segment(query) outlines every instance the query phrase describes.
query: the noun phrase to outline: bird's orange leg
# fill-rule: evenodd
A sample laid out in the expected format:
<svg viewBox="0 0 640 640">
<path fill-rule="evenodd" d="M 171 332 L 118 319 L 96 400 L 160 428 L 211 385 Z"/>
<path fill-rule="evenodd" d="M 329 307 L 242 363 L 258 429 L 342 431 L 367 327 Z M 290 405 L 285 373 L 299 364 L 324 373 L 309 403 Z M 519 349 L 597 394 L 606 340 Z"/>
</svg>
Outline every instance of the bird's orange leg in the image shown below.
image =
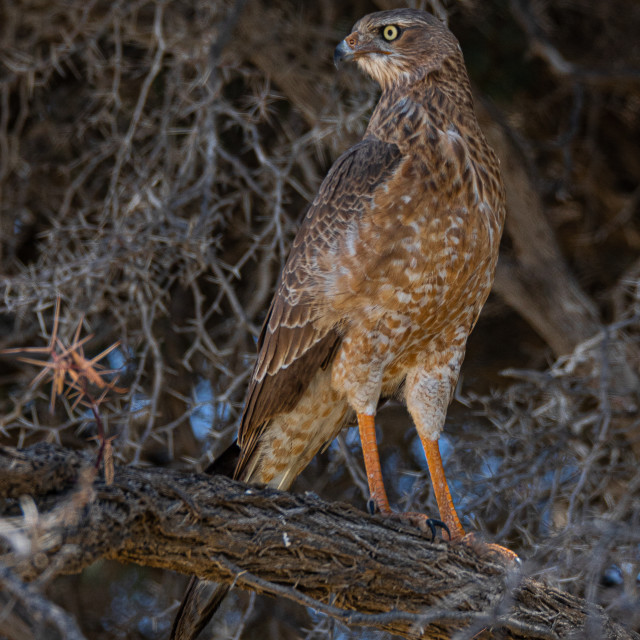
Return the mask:
<svg viewBox="0 0 640 640">
<path fill-rule="evenodd" d="M 425 532 L 430 530 L 433 540 L 435 536 L 437 527 L 442 527 L 442 523 L 438 520 L 433 520 L 424 514 L 411 512 L 399 513 L 393 512 L 390 507 L 384 485 L 376 439 L 374 416 L 366 414 L 357 414 L 359 430 L 371 500 L 383 516 L 396 518 L 410 523 Z M 455 529 L 451 531 L 451 537 L 460 537 L 453 535 L 459 530 Z M 458 521 L 458 527 L 462 530 Z"/>
<path fill-rule="evenodd" d="M 421 437 L 422 443 L 426 456 L 428 466 L 434 491 L 440 514 L 441 520 L 446 524 L 449 529 L 452 540 L 462 539 L 466 534 L 461 524 L 456 512 L 445 475 L 439 448 L 438 441 Z"/>
<path fill-rule="evenodd" d="M 435 527 L 443 525 L 439 521 L 431 519 L 420 513 L 396 513 L 391 510 L 383 481 L 380 461 L 376 438 L 374 416 L 358 413 L 357 419 L 371 499 L 382 515 L 398 518 L 410 522 L 424 531 L 430 530 L 433 537 L 435 537 Z M 465 537 L 465 532 L 457 515 L 446 479 L 437 441 L 421 437 L 442 522 L 448 530 L 452 541 L 464 539 L 474 544 L 473 534 Z M 517 560 L 517 555 L 508 549 L 496 544 L 484 544 L 483 547 L 512 562 Z"/>
<path fill-rule="evenodd" d="M 377 445 L 375 429 L 375 421 L 373 415 L 363 414 L 358 413 L 357 418 L 363 454 L 371 498 L 381 513 L 387 515 L 392 513 L 384 486 L 379 455 Z"/>
<path fill-rule="evenodd" d="M 437 440 L 428 439 L 421 436 L 421 439 L 425 453 L 441 520 L 446 524 L 450 532 L 451 540 L 463 540 L 471 544 L 476 544 L 474 533 L 466 536 L 455 509 L 445 475 Z M 478 547 L 496 554 L 504 560 L 510 563 L 519 562 L 518 555 L 502 545 L 481 543 Z"/>
</svg>

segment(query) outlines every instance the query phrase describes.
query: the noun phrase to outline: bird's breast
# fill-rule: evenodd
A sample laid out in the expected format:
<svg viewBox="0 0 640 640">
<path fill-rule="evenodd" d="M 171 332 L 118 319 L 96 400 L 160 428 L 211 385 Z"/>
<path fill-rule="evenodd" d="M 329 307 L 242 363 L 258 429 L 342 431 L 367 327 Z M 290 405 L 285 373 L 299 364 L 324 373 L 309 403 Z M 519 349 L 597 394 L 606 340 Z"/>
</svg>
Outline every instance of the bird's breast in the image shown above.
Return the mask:
<svg viewBox="0 0 640 640">
<path fill-rule="evenodd" d="M 372 215 L 361 221 L 346 233 L 344 242 L 328 260 L 331 264 L 323 265 L 327 273 L 325 296 L 334 315 L 355 324 L 361 323 L 364 317 L 377 319 L 393 312 L 412 322 L 425 321 L 432 315 L 432 322 L 437 321 L 438 311 L 446 307 L 448 316 L 467 300 L 466 294 L 470 289 L 477 293 L 491 286 L 500 234 L 480 210 L 471 210 L 463 203 L 452 203 L 451 209 L 421 193 L 409 191 L 398 195 L 395 207 L 385 205 L 386 215 Z"/>
</svg>

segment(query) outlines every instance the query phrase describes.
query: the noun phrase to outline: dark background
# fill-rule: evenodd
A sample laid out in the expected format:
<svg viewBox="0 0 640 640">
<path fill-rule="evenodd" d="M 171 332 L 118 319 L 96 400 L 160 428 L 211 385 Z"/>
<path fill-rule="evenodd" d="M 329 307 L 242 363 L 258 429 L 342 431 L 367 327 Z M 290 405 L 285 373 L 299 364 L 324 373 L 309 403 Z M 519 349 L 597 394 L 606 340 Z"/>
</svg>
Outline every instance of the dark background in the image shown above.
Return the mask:
<svg viewBox="0 0 640 640">
<path fill-rule="evenodd" d="M 118 462 L 203 468 L 232 440 L 258 332 L 296 226 L 335 157 L 362 135 L 378 89 L 354 69 L 334 70 L 332 50 L 363 14 L 404 5 L 430 8 L 448 21 L 464 51 L 483 127 L 501 159 L 509 196 L 509 215 L 495 287 L 470 342 L 457 397 L 450 410 L 442 449 L 455 500 L 465 526 L 518 551 L 529 574 L 608 606 L 614 618 L 640 629 L 638 598 L 640 489 L 637 397 L 640 296 L 640 5 L 634 0 L 471 0 L 425 3 L 350 1 L 65 1 L 9 1 L 0 5 L 0 349 L 45 346 L 50 337 L 56 296 L 61 295 L 60 337 L 68 343 L 80 321 L 88 358 L 120 340 L 109 362 L 127 393 L 111 395 L 100 407 Z M 60 578 L 48 584 L 47 594 L 76 616 L 87 638 L 165 638 L 187 577 L 104 562 L 77 576 Z M 39 369 L 0 354 L 0 442 L 23 445 L 46 439 L 72 447 L 96 447 L 92 414 L 60 398 L 49 413 L 50 385 L 30 386 Z M 338 624 L 290 604 L 234 593 L 219 614 L 214 638 L 350 638 Z M 395 507 L 436 513 L 424 460 L 404 409 L 391 402 L 379 412 L 380 439 L 388 491 Z M 310 465 L 293 488 L 364 506 L 367 494 L 357 434 L 350 429 Z"/>
</svg>

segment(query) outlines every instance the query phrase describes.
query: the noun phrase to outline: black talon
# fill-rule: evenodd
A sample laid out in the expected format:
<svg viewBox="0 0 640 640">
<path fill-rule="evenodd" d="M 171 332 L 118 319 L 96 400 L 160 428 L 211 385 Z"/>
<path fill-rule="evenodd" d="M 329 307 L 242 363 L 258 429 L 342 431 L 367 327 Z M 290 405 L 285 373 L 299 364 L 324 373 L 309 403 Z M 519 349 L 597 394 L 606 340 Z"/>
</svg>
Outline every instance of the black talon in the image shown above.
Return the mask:
<svg viewBox="0 0 640 640">
<path fill-rule="evenodd" d="M 447 532 L 450 541 L 451 539 L 451 534 L 448 526 L 442 521 L 435 519 L 431 518 L 427 518 L 426 523 L 432 535 L 431 543 L 435 540 L 436 534 L 436 529 L 439 528 Z"/>
<path fill-rule="evenodd" d="M 367 508 L 370 515 L 375 515 L 376 511 L 376 504 L 372 497 L 367 502 Z"/>
</svg>

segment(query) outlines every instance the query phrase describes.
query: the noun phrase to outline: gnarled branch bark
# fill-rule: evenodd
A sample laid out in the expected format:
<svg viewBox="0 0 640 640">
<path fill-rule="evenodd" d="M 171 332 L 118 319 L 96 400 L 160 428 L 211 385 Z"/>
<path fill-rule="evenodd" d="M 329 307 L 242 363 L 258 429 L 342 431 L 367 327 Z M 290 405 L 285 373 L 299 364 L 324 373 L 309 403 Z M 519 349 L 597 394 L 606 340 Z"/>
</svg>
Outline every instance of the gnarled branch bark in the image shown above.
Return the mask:
<svg viewBox="0 0 640 640">
<path fill-rule="evenodd" d="M 380 628 L 408 638 L 447 638 L 463 628 L 474 637 L 492 638 L 497 629 L 507 638 L 564 638 L 576 632 L 602 638 L 639 638 L 607 617 L 601 608 L 520 575 L 516 566 L 505 566 L 501 556 L 482 544 L 432 542 L 418 531 L 404 524 L 364 514 L 345 504 L 328 504 L 312 495 L 301 496 L 250 487 L 219 476 L 211 477 L 168 469 L 119 467 L 111 486 L 96 478 L 92 465 L 80 454 L 42 443 L 27 450 L 0 448 L 0 496 L 5 498 L 2 514 L 13 527 L 1 556 L 4 566 L 25 580 L 33 580 L 46 571 L 53 574 L 78 572 L 100 557 L 179 571 L 273 595 L 283 595 L 348 623 Z M 29 515 L 19 515 L 17 495 L 29 493 L 33 502 L 21 500 Z"/>
</svg>

